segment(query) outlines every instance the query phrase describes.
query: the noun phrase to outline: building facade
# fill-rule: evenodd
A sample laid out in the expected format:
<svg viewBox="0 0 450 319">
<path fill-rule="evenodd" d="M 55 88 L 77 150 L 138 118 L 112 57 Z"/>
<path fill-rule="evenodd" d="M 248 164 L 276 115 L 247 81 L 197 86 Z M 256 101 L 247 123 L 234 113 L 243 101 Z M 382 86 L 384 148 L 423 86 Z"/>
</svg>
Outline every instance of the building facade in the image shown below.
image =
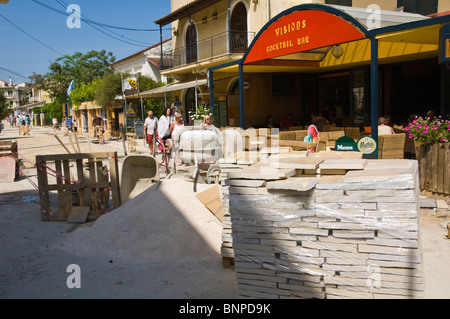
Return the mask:
<svg viewBox="0 0 450 319">
<path fill-rule="evenodd" d="M 124 115 L 124 110 L 128 113 L 133 112 L 132 108 L 128 107 L 129 105 L 125 108 L 123 96 L 118 96 L 115 103 L 105 108 L 97 105 L 95 101 L 91 101 L 72 106 L 72 119 L 77 129 L 78 133 L 87 133 L 90 135 L 94 135 L 93 119 L 97 117 L 102 118 L 104 134 L 105 138 L 116 135 L 120 129 L 121 125 L 124 126 L 128 116 Z M 131 75 L 135 75 L 139 74 L 150 77 L 157 82 L 167 83 L 167 77 L 161 74 L 161 49 L 167 51 L 171 51 L 172 47 L 172 40 L 170 38 L 115 62 L 111 66 L 115 72 L 124 73 Z M 128 126 L 134 126 L 129 123 Z"/>
<path fill-rule="evenodd" d="M 446 15 L 450 9 L 450 1 L 393 0 L 381 1 L 365 0 L 305 1 L 237 0 L 199 0 L 193 1 L 171 0 L 172 12 L 156 21 L 161 28 L 171 25 L 173 37 L 173 50 L 162 54 L 171 63 L 161 73 L 180 83 L 180 90 L 174 90 L 174 86 L 168 86 L 167 94 L 172 94 L 188 122 L 187 114 L 199 104 L 211 104 L 218 126 L 264 126 L 267 116 L 272 115 L 277 123 L 290 113 L 298 125 L 307 125 L 313 112 L 326 113 L 337 107 L 342 110 L 340 122 L 345 126 L 368 126 L 371 122 L 370 100 L 371 76 L 370 40 L 355 42 L 341 43 L 339 47 L 329 46 L 317 48 L 315 52 L 286 57 L 281 56 L 271 59 L 262 59 L 246 65 L 239 63 L 246 55 L 260 33 L 271 25 L 280 14 L 300 5 L 324 5 L 352 17 L 348 19 L 362 24 L 361 29 L 369 30 L 376 28 L 387 32 L 377 38 L 391 36 L 388 28 L 400 23 L 405 25 Z M 397 124 L 404 123 L 413 112 L 424 116 L 428 109 L 434 109 L 438 115 L 448 116 L 449 108 L 448 102 L 449 75 L 447 63 L 439 63 L 440 42 L 439 35 L 443 23 L 435 27 L 431 26 L 398 33 L 380 46 L 378 114 L 389 114 Z M 369 19 L 371 13 L 380 13 L 379 21 Z M 332 53 L 337 50 L 342 50 L 342 57 L 336 58 Z M 146 92 L 148 97 L 162 93 L 158 91 Z M 321 26 L 316 29 L 320 34 Z M 243 72 L 238 72 L 241 65 Z M 246 112 L 242 112 L 243 104 Z"/>
<path fill-rule="evenodd" d="M 115 72 L 120 72 L 127 73 L 131 75 L 134 75 L 139 73 L 145 76 L 151 77 L 154 81 L 159 82 L 167 83 L 167 77 L 161 74 L 161 47 L 163 51 L 171 51 L 172 47 L 172 39 L 169 38 L 161 42 L 129 56 L 117 61 L 111 65 Z"/>
<path fill-rule="evenodd" d="M 20 114 L 20 107 L 28 103 L 28 92 L 31 84 L 25 82 L 21 83 L 13 83 L 10 78 L 10 81 L 8 82 L 0 80 L 0 94 L 2 94 L 6 97 L 6 101 L 9 106 L 16 114 L 18 109 Z"/>
</svg>

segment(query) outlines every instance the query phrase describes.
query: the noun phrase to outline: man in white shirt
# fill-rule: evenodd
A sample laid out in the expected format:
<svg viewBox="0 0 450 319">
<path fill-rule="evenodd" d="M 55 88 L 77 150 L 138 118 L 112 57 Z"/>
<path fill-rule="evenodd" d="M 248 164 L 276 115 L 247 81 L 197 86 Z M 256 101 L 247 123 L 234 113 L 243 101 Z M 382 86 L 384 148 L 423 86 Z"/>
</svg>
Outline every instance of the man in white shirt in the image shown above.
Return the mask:
<svg viewBox="0 0 450 319">
<path fill-rule="evenodd" d="M 387 125 L 386 124 L 386 120 L 384 117 L 380 117 L 378 123 L 379 121 L 378 130 L 378 135 L 388 135 L 395 134 L 395 132 L 393 130 L 393 128 Z"/>
<path fill-rule="evenodd" d="M 154 155 L 153 144 L 153 140 L 155 132 L 157 128 L 158 120 L 153 114 L 153 111 L 150 110 L 148 113 L 148 116 L 145 121 L 143 126 L 144 128 L 144 134 L 146 137 L 146 141 L 149 145 L 151 155 Z"/>
</svg>

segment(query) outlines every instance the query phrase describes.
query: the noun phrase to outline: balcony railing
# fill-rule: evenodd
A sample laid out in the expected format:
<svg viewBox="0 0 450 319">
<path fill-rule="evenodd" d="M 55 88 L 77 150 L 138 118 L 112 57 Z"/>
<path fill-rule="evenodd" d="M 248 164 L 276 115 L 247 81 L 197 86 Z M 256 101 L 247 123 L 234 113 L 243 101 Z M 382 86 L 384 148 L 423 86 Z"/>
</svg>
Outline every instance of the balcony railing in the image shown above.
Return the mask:
<svg viewBox="0 0 450 319">
<path fill-rule="evenodd" d="M 29 97 L 29 102 L 32 103 L 41 102 L 41 97 L 37 96 L 33 96 L 35 97 Z"/>
<path fill-rule="evenodd" d="M 198 41 L 188 46 L 183 46 L 170 51 L 163 52 L 163 64 L 162 69 L 166 70 L 199 62 L 204 61 L 228 54 L 243 54 L 247 50 L 248 46 L 255 37 L 255 33 L 253 32 L 229 31 L 231 32 L 225 32 L 203 40 Z"/>
</svg>

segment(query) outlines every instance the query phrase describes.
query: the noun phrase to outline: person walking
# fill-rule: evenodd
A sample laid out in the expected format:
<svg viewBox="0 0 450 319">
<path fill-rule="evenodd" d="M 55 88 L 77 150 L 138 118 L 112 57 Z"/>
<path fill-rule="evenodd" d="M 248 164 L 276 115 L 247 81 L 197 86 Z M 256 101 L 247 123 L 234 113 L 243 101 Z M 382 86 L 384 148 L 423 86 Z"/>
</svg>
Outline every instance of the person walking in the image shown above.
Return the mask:
<svg viewBox="0 0 450 319">
<path fill-rule="evenodd" d="M 158 120 L 154 115 L 152 110 L 148 111 L 148 116 L 145 120 L 143 125 L 144 129 L 144 134 L 146 137 L 146 141 L 149 145 L 150 153 L 153 157 L 154 151 L 153 144 L 155 132 L 157 131 L 158 121 Z"/>
<path fill-rule="evenodd" d="M 173 145 L 172 146 L 176 144 L 176 140 L 178 136 L 178 134 L 182 127 L 184 127 L 183 119 L 181 114 L 180 113 L 176 113 L 178 114 L 175 114 L 175 120 L 170 126 L 170 132 Z"/>
</svg>

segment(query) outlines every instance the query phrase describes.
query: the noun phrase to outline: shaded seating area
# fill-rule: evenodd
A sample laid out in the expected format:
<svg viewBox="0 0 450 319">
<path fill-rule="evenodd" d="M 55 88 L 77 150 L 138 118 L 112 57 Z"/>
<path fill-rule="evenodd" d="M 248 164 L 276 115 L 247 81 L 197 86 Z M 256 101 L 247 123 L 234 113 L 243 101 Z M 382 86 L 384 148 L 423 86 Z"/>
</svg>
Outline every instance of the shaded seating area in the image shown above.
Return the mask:
<svg viewBox="0 0 450 319">
<path fill-rule="evenodd" d="M 295 131 L 281 131 L 279 134 L 279 146 L 289 146 L 296 150 L 306 149 L 310 147 L 310 143 L 303 142 L 307 134 L 308 130 L 299 130 Z M 345 136 L 346 134 L 344 130 L 339 131 L 319 132 L 319 145 L 318 150 L 321 151 L 327 150 L 327 148 L 334 149 L 336 141 L 341 137 Z"/>
<path fill-rule="evenodd" d="M 279 134 L 279 146 L 282 147 L 292 147 L 293 150 L 305 150 L 315 145 L 314 143 L 304 142 L 305 137 L 309 134 L 307 130 L 291 130 L 289 131 L 280 131 Z"/>
<path fill-rule="evenodd" d="M 237 127 L 225 127 L 220 130 L 237 130 L 240 134 L 242 138 L 242 143 L 243 149 L 248 151 L 259 150 L 264 147 L 272 145 L 273 139 L 277 139 L 279 147 L 291 147 L 293 151 L 306 150 L 316 144 L 305 142 L 305 138 L 308 134 L 308 130 L 298 130 L 280 131 L 278 136 L 271 135 L 271 130 L 267 128 L 253 129 L 243 130 Z M 392 135 L 380 135 L 378 139 L 378 159 L 401 159 L 405 158 L 405 151 L 414 152 L 414 143 L 404 132 Z M 334 150 L 336 142 L 339 138 L 346 136 L 351 138 L 356 141 L 367 134 L 361 133 L 359 127 L 337 127 L 333 126 L 328 128 L 329 131 L 319 132 L 319 141 L 317 150 L 320 151 Z"/>
</svg>

